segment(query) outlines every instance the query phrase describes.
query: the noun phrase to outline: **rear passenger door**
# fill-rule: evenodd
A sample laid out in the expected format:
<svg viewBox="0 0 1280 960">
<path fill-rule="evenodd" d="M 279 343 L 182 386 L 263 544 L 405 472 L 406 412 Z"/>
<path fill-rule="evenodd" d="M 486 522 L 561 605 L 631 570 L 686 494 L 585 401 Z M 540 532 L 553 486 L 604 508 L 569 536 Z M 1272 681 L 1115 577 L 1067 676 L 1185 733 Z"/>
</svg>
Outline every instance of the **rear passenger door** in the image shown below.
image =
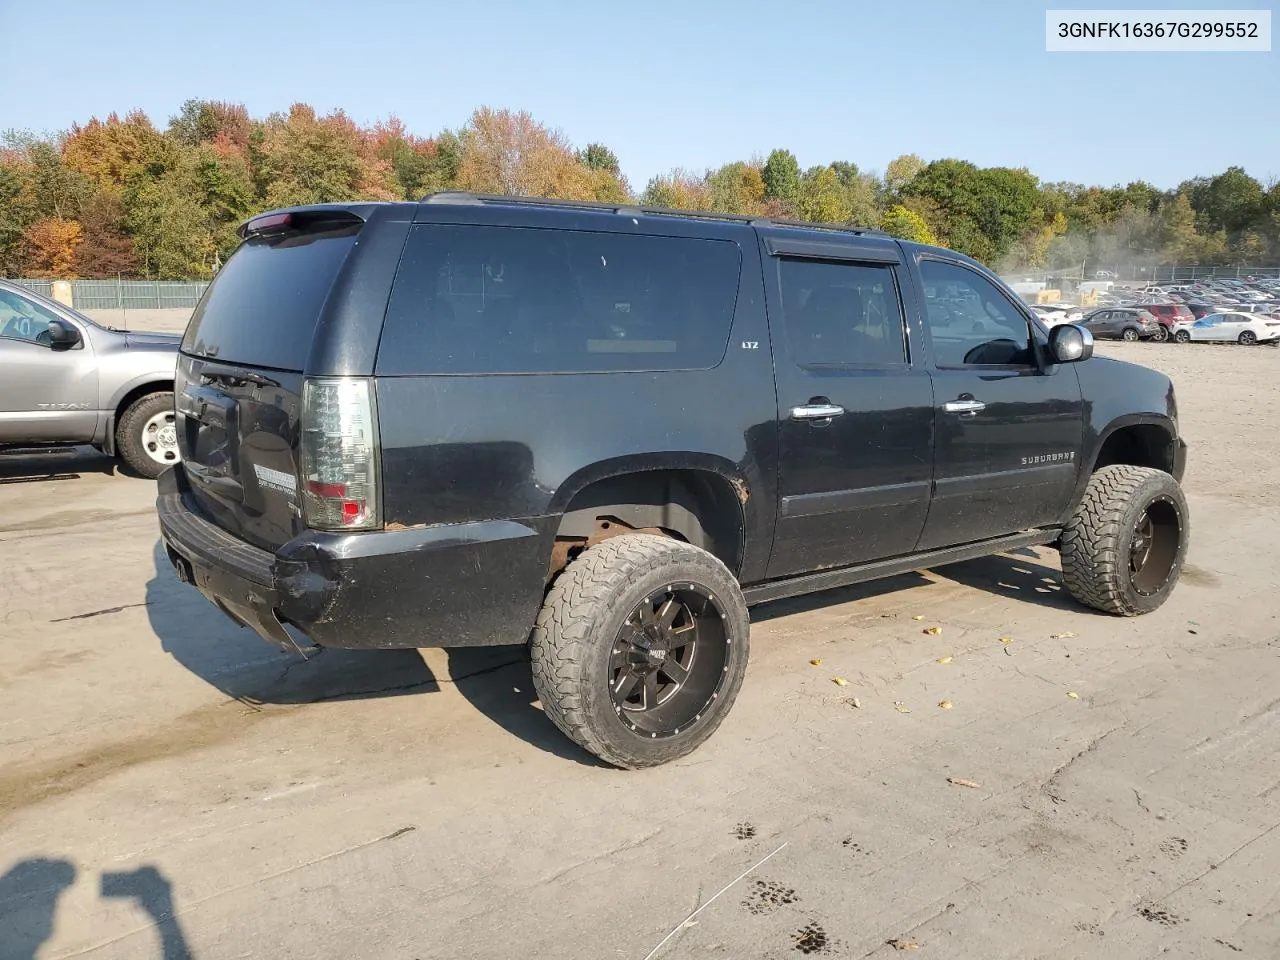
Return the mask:
<svg viewBox="0 0 1280 960">
<path fill-rule="evenodd" d="M 928 371 L 913 360 L 901 289 L 903 265 L 898 245 L 879 240 L 850 240 L 827 244 L 766 238 L 765 274 L 779 407 L 780 501 L 769 578 L 846 565 L 912 552 L 930 504 L 933 397 Z"/>
<path fill-rule="evenodd" d="M 934 366 L 934 390 L 937 400 L 933 501 L 919 546 L 921 550 L 952 546 L 1058 522 L 1074 495 L 1083 441 L 1082 403 L 1078 377 L 1072 365 L 1051 365 L 1027 315 L 989 279 L 966 264 L 921 256 L 919 273 L 925 302 L 944 296 L 965 304 L 967 324 L 939 325 L 927 322 Z"/>
</svg>

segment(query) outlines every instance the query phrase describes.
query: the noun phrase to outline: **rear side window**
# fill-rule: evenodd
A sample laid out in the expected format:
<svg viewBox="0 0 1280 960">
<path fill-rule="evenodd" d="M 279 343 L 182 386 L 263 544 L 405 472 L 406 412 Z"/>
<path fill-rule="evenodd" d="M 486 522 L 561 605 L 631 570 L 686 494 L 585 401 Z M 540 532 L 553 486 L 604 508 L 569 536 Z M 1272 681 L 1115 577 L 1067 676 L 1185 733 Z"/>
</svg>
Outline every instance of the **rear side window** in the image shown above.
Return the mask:
<svg viewBox="0 0 1280 960">
<path fill-rule="evenodd" d="M 240 246 L 218 273 L 193 314 L 181 345 L 184 352 L 232 362 L 293 371 L 303 370 L 309 356 L 319 316 L 337 274 L 354 245 L 358 224 L 328 230 L 249 239 Z"/>
<path fill-rule="evenodd" d="M 644 371 L 712 368 L 724 357 L 735 307 L 741 264 L 740 248 L 730 241 L 565 230 L 463 225 L 420 225 L 410 233 L 389 303 L 377 363 L 378 375 Z"/>
<path fill-rule="evenodd" d="M 779 263 L 779 277 L 789 346 L 794 361 L 801 366 L 856 365 L 884 366 L 906 364 L 904 322 L 893 269 L 890 265 L 782 259 Z"/>
</svg>

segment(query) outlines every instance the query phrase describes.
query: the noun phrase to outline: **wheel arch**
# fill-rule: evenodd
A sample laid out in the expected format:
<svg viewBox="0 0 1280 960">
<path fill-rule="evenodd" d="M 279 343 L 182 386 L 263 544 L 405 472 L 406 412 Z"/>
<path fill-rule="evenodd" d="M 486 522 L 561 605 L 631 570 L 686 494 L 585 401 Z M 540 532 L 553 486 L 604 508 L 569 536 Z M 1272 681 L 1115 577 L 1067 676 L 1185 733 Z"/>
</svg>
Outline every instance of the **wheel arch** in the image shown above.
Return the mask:
<svg viewBox="0 0 1280 960">
<path fill-rule="evenodd" d="M 690 456 L 678 458 L 624 458 L 594 465 L 570 477 L 555 493 L 552 511 L 560 515 L 547 577 L 552 578 L 580 550 L 603 539 L 637 529 L 668 534 L 712 552 L 737 576 L 741 570 L 746 544 L 746 506 L 750 503 L 751 489 L 729 462 L 712 456 Z"/>
</svg>

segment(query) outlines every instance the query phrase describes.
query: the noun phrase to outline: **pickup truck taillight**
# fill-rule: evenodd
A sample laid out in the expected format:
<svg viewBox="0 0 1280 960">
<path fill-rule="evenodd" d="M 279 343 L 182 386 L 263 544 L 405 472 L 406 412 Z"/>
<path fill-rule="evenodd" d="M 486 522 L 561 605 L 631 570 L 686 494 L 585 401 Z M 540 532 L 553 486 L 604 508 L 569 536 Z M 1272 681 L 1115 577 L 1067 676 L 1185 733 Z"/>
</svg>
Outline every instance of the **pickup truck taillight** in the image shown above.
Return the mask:
<svg viewBox="0 0 1280 960">
<path fill-rule="evenodd" d="M 302 514 L 304 523 L 311 528 L 329 530 L 364 530 L 380 527 L 379 482 L 380 451 L 377 428 L 376 403 L 372 380 L 365 378 L 309 378 L 304 382 L 301 427 Z"/>
</svg>

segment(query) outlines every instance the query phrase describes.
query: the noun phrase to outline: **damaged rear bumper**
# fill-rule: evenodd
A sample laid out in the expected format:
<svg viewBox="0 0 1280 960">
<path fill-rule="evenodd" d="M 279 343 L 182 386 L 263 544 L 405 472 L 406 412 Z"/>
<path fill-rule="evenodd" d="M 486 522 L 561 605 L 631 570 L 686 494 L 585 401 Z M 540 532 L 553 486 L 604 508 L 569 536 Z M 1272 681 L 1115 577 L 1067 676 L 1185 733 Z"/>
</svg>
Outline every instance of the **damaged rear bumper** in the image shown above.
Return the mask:
<svg viewBox="0 0 1280 960">
<path fill-rule="evenodd" d="M 267 640 L 284 645 L 294 643 L 286 624 L 322 647 L 382 649 L 520 644 L 526 641 L 543 598 L 543 580 L 555 528 L 555 518 L 479 522 L 349 534 L 308 531 L 272 552 L 237 539 L 207 519 L 197 508 L 179 466 L 160 475 L 157 506 L 164 548 L 181 581 L 191 584 L 232 619 Z"/>
</svg>

